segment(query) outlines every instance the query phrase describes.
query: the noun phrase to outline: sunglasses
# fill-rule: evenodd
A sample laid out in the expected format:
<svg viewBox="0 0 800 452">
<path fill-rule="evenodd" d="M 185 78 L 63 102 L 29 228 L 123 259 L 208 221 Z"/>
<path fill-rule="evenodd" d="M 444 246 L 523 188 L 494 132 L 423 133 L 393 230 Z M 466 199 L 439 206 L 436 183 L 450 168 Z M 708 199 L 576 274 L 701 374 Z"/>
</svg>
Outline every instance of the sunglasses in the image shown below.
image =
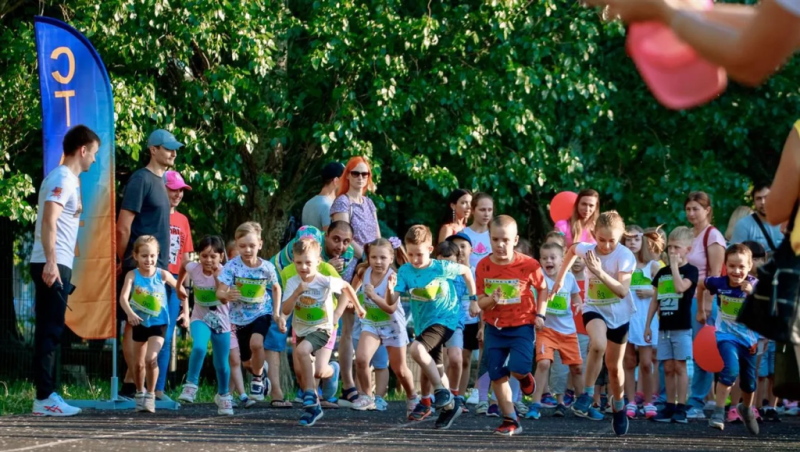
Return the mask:
<svg viewBox="0 0 800 452">
<path fill-rule="evenodd" d="M 370 174 L 369 172 L 365 172 L 351 171 L 350 174 L 351 175 L 356 178 L 362 178 L 360 177 L 367 178 L 368 178 Z"/>
</svg>

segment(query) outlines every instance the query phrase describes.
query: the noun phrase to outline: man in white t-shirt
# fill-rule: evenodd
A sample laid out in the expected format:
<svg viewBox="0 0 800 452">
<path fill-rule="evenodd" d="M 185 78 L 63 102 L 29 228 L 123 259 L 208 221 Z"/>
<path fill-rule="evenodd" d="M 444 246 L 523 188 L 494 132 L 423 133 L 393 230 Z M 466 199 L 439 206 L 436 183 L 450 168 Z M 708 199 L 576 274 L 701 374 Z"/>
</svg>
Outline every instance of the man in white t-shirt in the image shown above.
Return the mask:
<svg viewBox="0 0 800 452">
<path fill-rule="evenodd" d="M 87 127 L 80 125 L 68 131 L 63 140 L 63 163 L 51 171 L 42 182 L 38 199 L 38 215 L 35 228 L 35 239 L 31 258 L 30 271 L 35 287 L 35 329 L 33 367 L 36 392 L 32 414 L 40 416 L 70 416 L 80 413 L 81 409 L 70 406 L 55 392 L 53 373 L 55 353 L 60 344 L 65 322 L 65 315 L 68 297 L 75 288 L 70 283 L 82 208 L 79 175 L 87 171 L 95 161 L 100 142 L 99 137 Z"/>
</svg>

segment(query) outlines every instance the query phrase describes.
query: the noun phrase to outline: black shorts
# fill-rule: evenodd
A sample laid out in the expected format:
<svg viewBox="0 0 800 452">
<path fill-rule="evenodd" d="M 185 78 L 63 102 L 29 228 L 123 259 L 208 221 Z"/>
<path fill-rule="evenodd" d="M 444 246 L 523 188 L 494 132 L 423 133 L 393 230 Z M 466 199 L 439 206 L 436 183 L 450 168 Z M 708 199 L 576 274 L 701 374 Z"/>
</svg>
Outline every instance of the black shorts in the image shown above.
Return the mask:
<svg viewBox="0 0 800 452">
<path fill-rule="evenodd" d="M 165 338 L 167 327 L 167 325 L 158 325 L 146 327 L 147 326 L 138 325 L 132 327 L 132 337 L 134 342 L 141 343 L 147 342 L 151 337 L 158 337 Z"/>
<path fill-rule="evenodd" d="M 443 355 L 442 350 L 446 342 L 451 338 L 454 333 L 454 330 L 449 329 L 442 325 L 436 324 L 437 325 L 432 325 L 425 329 L 420 335 L 415 338 L 415 341 L 421 343 L 437 365 L 443 365 Z"/>
<path fill-rule="evenodd" d="M 628 340 L 629 323 L 626 323 L 614 329 L 607 328 L 606 336 L 607 340 L 616 344 L 626 344 Z M 596 319 L 599 319 L 608 325 L 604 317 L 598 313 L 594 312 L 584 312 L 582 316 L 585 326 L 588 326 L 589 322 Z"/>
<path fill-rule="evenodd" d="M 463 349 L 471 351 L 478 350 L 480 347 L 477 335 L 480 328 L 480 322 L 477 323 L 465 325 L 463 332 Z"/>
<path fill-rule="evenodd" d="M 266 314 L 254 319 L 250 324 L 242 326 L 237 324 L 235 332 L 239 346 L 241 361 L 248 361 L 251 357 L 250 341 L 253 334 L 260 334 L 262 337 L 262 344 L 263 342 L 263 338 L 266 337 L 269 331 L 272 318 L 272 314 Z"/>
</svg>

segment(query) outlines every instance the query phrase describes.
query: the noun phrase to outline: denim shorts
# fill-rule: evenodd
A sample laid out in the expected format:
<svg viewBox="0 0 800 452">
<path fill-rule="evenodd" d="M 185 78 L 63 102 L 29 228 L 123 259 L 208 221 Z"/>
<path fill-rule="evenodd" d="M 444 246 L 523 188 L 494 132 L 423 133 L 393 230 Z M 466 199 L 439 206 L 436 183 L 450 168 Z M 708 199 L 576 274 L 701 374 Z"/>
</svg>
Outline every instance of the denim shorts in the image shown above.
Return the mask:
<svg viewBox="0 0 800 452">
<path fill-rule="evenodd" d="M 688 361 L 693 359 L 693 352 L 692 329 L 684 330 L 660 330 L 657 348 L 657 359 L 663 361 L 667 360 Z"/>
</svg>

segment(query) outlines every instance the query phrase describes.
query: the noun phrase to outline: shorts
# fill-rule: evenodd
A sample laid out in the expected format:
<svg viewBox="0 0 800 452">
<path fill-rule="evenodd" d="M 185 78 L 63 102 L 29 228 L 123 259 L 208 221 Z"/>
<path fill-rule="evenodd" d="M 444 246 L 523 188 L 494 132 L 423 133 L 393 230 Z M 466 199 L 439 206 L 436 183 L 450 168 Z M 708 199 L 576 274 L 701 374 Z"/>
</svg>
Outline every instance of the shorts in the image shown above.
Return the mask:
<svg viewBox="0 0 800 452">
<path fill-rule="evenodd" d="M 758 378 L 765 378 L 770 377 L 775 375 L 775 367 L 776 345 L 775 341 L 769 341 L 763 353 L 758 371 Z"/>
<path fill-rule="evenodd" d="M 419 335 L 415 338 L 415 342 L 419 342 L 430 355 L 433 360 L 437 365 L 443 365 L 443 355 L 442 350 L 444 345 L 451 337 L 454 333 L 454 331 L 439 324 L 435 324 L 428 327 Z"/>
<path fill-rule="evenodd" d="M 693 350 L 692 329 L 684 330 L 663 330 L 659 331 L 659 337 L 657 357 L 661 361 L 671 360 L 684 361 L 692 360 L 693 354 Z"/>
<path fill-rule="evenodd" d="M 463 349 L 463 344 L 464 340 L 463 329 L 458 327 L 454 332 L 450 339 L 445 343 L 445 348 L 454 348 Z"/>
<path fill-rule="evenodd" d="M 337 336 L 337 332 L 335 329 L 332 334 L 326 330 L 325 331 L 329 334 L 329 338 L 327 342 L 321 347 L 330 350 L 334 350 Z M 296 334 L 293 329 L 292 334 L 292 342 L 294 346 L 298 343 Z M 315 348 L 315 353 L 317 350 Z"/>
<path fill-rule="evenodd" d="M 480 322 L 465 325 L 463 332 L 463 349 L 466 350 L 472 351 L 480 349 L 480 345 L 477 338 L 478 332 L 480 328 Z"/>
<path fill-rule="evenodd" d="M 361 321 L 361 334 L 366 332 L 378 337 L 384 347 L 396 347 L 398 348 L 407 346 L 409 342 L 408 334 L 406 330 L 403 326 L 393 323 L 388 326 L 376 326 L 365 324 Z M 356 339 L 354 334 L 354 348 L 357 348 L 356 344 L 358 339 Z"/>
<path fill-rule="evenodd" d="M 614 329 L 608 328 L 606 334 L 607 340 L 616 344 L 627 344 L 630 323 L 626 323 Z M 589 322 L 596 319 L 601 319 L 607 326 L 607 322 L 603 316 L 596 312 L 584 312 L 582 316 L 583 316 L 584 325 L 588 326 Z"/>
<path fill-rule="evenodd" d="M 506 327 L 499 329 L 491 325 L 485 325 L 485 345 L 484 354 L 487 358 L 489 377 L 493 382 L 510 375 L 510 373 L 525 374 L 531 372 L 534 358 L 534 343 L 536 339 L 536 333 L 533 325 L 525 325 L 514 327 Z"/>
<path fill-rule="evenodd" d="M 147 342 L 151 337 L 158 337 L 165 338 L 167 327 L 167 325 L 158 325 L 146 327 L 147 326 L 138 325 L 132 327 L 132 338 L 134 342 L 141 343 Z"/>
<path fill-rule="evenodd" d="M 287 327 L 287 333 L 281 333 L 277 322 L 273 321 L 267 334 L 264 338 L 264 346 L 265 350 L 282 353 L 286 350 L 288 333 L 288 329 L 291 324 L 292 316 L 290 315 L 286 321 Z"/>
<path fill-rule="evenodd" d="M 389 368 L 389 359 L 388 352 L 385 345 L 381 344 L 376 350 L 370 362 L 371 367 L 377 370 L 381 370 Z M 358 348 L 359 339 L 353 339 L 353 344 L 354 350 L 357 350 Z"/>
<path fill-rule="evenodd" d="M 312 353 L 315 353 L 324 347 L 332 340 L 330 339 L 335 339 L 329 331 L 323 330 L 317 330 L 305 336 L 297 338 L 297 345 L 305 341 L 312 345 Z"/>
<path fill-rule="evenodd" d="M 578 342 L 577 333 L 569 334 L 563 334 L 549 328 L 544 328 L 538 332 L 536 339 L 536 362 L 544 360 L 554 361 L 554 351 L 559 351 L 561 362 L 564 366 L 579 365 L 583 363 Z"/>
<path fill-rule="evenodd" d="M 265 314 L 255 319 L 247 325 L 237 325 L 236 328 L 235 333 L 240 350 L 240 356 L 242 361 L 248 361 L 251 357 L 250 341 L 253 334 L 258 334 L 265 337 L 268 332 L 273 319 L 271 314 Z"/>
<path fill-rule="evenodd" d="M 590 340 L 588 335 L 578 333 L 577 336 L 580 350 L 580 354 L 583 361 L 584 367 L 583 365 L 585 371 L 585 367 L 588 355 Z"/>
</svg>

